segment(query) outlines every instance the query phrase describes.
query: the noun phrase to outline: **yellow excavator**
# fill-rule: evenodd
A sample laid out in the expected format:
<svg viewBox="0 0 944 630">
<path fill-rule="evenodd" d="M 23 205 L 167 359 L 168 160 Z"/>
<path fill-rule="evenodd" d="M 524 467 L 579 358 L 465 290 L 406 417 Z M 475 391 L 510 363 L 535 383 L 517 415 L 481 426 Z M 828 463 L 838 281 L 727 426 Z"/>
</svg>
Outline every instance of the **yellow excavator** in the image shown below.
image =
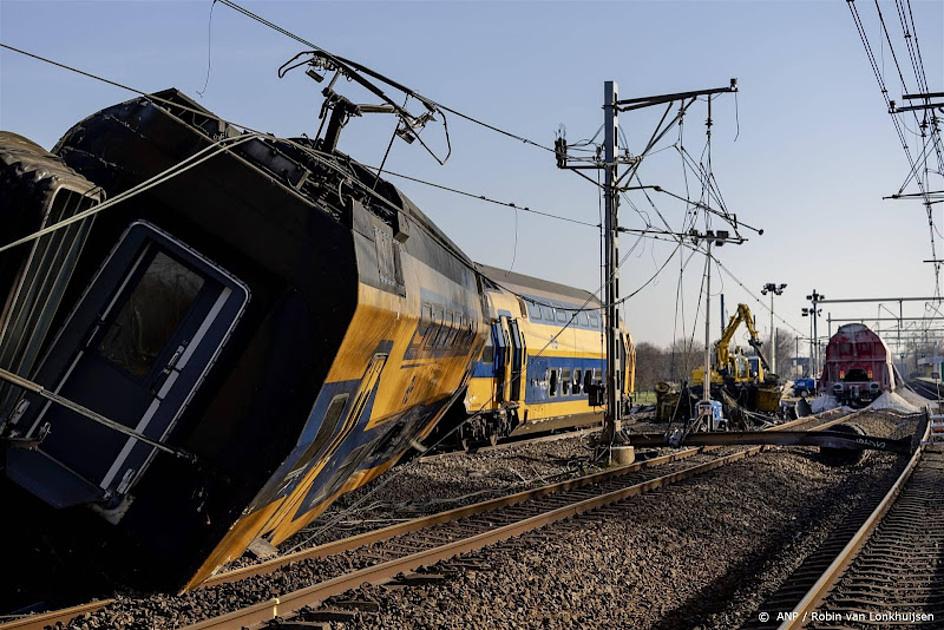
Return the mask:
<svg viewBox="0 0 944 630">
<path fill-rule="evenodd" d="M 750 335 L 748 343 L 753 347 L 759 359 L 756 378 L 762 382 L 768 364 L 760 349 L 761 343 L 753 319 L 752 313 L 746 304 L 739 304 L 736 311 L 731 317 L 719 340 L 714 344 L 714 361 L 711 371 L 711 383 L 721 385 L 727 377 L 737 383 L 746 383 L 754 381 L 754 376 L 751 372 L 750 362 L 739 347 L 735 347 L 732 353 L 731 342 L 740 325 L 744 322 Z M 704 382 L 704 366 L 700 365 L 691 372 L 691 383 L 696 384 Z"/>
<path fill-rule="evenodd" d="M 714 363 L 711 369 L 711 382 L 713 386 L 733 386 L 734 390 L 726 393 L 734 396 L 741 404 L 752 410 L 774 413 L 779 410 L 782 388 L 776 375 L 768 374 L 768 363 L 761 349 L 761 343 L 750 308 L 742 302 L 731 317 L 721 337 L 714 345 Z M 731 342 L 741 323 L 747 327 L 749 334 L 748 342 L 753 349 L 758 359 L 756 367 L 752 370 L 751 362 L 739 347 L 731 348 Z M 690 382 L 694 385 L 704 382 L 704 366 L 698 366 L 692 371 Z"/>
</svg>

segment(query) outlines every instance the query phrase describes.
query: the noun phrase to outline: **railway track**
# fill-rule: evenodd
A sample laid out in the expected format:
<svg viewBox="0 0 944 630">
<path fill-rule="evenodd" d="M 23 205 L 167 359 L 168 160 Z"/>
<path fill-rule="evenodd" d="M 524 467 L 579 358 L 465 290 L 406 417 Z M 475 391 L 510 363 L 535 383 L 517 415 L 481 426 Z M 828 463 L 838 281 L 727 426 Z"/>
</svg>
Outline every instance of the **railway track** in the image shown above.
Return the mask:
<svg viewBox="0 0 944 630">
<path fill-rule="evenodd" d="M 940 627 L 944 618 L 944 445 L 925 445 L 915 455 L 892 489 L 793 611 L 795 619 L 780 626 L 784 628 L 819 628 L 885 626 L 899 625 Z"/>
<path fill-rule="evenodd" d="M 906 626 L 941 627 L 944 616 L 944 445 L 926 443 L 930 433 L 926 429 L 921 444 L 890 489 L 865 502 L 863 506 L 878 506 L 868 511 L 860 510 L 816 552 L 806 559 L 779 591 L 764 602 L 747 628 L 778 628 L 782 630 Z"/>
<path fill-rule="evenodd" d="M 342 548 L 361 548 L 374 542 L 387 541 L 383 546 L 368 550 L 374 562 L 362 568 L 190 626 L 193 630 L 249 627 L 292 615 L 293 611 L 306 608 L 305 622 L 316 622 L 344 618 L 345 610 L 311 611 L 312 607 L 366 583 L 381 584 L 392 581 L 397 585 L 441 579 L 441 574 L 415 573 L 420 569 L 469 553 L 588 511 L 602 509 L 609 505 L 710 471 L 764 451 L 764 446 L 738 449 L 722 448 L 687 449 L 633 465 L 527 491 L 386 528 L 357 537 L 304 552 L 304 556 L 335 553 Z M 287 559 L 281 558 L 266 566 L 259 565 L 218 576 L 213 580 L 230 581 L 280 569 Z M 815 423 L 814 430 L 823 430 L 841 422 L 847 422 L 860 412 L 827 419 L 802 419 L 777 428 L 792 428 Z M 645 475 L 647 470 L 658 469 L 659 476 Z M 449 572 L 454 565 L 448 562 L 442 570 Z M 407 530 L 412 530 L 409 538 L 399 537 Z M 351 602 L 352 609 L 365 603 Z"/>
<path fill-rule="evenodd" d="M 734 448 L 708 447 L 685 449 L 636 463 L 426 516 L 292 553 L 213 576 L 200 589 L 224 589 L 235 584 L 266 576 L 277 578 L 292 573 L 307 575 L 312 585 L 284 592 L 277 597 L 266 596 L 259 602 L 194 623 L 191 628 L 241 628 L 289 615 L 302 608 L 314 606 L 364 583 L 382 584 L 407 574 L 401 581 L 434 579 L 427 575 L 415 574 L 417 570 L 505 540 L 587 511 L 597 509 L 702 474 L 761 452 L 765 447 Z M 33 616 L 0 626 L 0 630 L 38 629 L 72 618 L 67 610 Z M 831 413 L 815 418 L 804 418 L 774 428 L 787 429 L 813 425 L 812 430 L 822 430 L 854 419 L 860 412 L 848 414 Z M 84 605 L 79 615 L 88 615 L 114 603 L 111 599 Z M 330 566 L 346 568 L 332 572 Z"/>
<path fill-rule="evenodd" d="M 908 386 L 920 395 L 931 401 L 936 401 L 940 399 L 944 393 L 939 383 L 918 379 L 914 379 L 908 382 Z"/>
</svg>

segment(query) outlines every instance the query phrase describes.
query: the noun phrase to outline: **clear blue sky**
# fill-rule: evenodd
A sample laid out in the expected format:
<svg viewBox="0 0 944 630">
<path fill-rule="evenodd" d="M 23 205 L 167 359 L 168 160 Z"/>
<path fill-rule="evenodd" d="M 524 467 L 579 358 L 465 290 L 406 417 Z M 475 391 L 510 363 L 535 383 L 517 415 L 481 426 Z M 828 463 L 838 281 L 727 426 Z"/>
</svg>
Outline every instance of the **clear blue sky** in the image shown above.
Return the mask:
<svg viewBox="0 0 944 630">
<path fill-rule="evenodd" d="M 572 140 L 592 135 L 601 123 L 602 81 L 617 79 L 624 97 L 723 85 L 737 76 L 740 135 L 735 143 L 735 99 L 724 97 L 715 106 L 714 169 L 730 210 L 767 231 L 743 246 L 723 248 L 721 259 L 753 292 L 769 281 L 789 283 L 777 309 L 804 332 L 803 297 L 814 287 L 829 296 L 924 295 L 933 291 L 927 228 L 920 203 L 880 200 L 897 189 L 908 170 L 844 0 L 816 2 L 473 2 L 248 2 L 250 8 L 335 52 L 360 61 L 448 105 L 548 144 L 562 122 Z M 0 0 L 0 39 L 147 90 L 176 86 L 194 97 L 206 78 L 210 2 L 26 2 Z M 279 81 L 274 70 L 301 46 L 217 4 L 210 27 L 212 70 L 202 104 L 224 117 L 285 136 L 315 131 L 321 88 L 299 73 Z M 393 169 L 517 203 L 596 222 L 597 198 L 595 188 L 571 173 L 556 170 L 553 156 L 451 118 L 454 156 L 440 168 L 416 145 L 395 144 L 388 164 Z M 0 125 L 50 147 L 75 121 L 131 95 L 0 50 Z M 515 270 L 595 290 L 598 285 L 598 242 L 595 230 L 520 214 Z M 473 259 L 507 268 L 514 258 L 514 212 L 407 182 L 397 182 Z M 658 281 L 630 301 L 626 313 L 636 339 L 666 344 L 673 338 L 678 264 L 672 263 Z M 944 2 L 912 0 L 930 89 L 944 90 Z M 351 121 L 340 147 L 362 161 L 378 163 L 393 121 L 378 117 Z M 671 245 L 652 242 L 622 268 L 623 293 L 643 283 L 671 251 Z M 668 150 L 652 158 L 640 172 L 646 182 L 683 190 L 679 158 Z M 896 99 L 900 94 L 886 46 L 881 46 L 873 4 L 857 2 Z M 620 122 L 636 149 L 651 130 L 652 116 L 625 114 Z M 704 109 L 695 109 L 686 124 L 686 147 L 700 152 L 704 136 Z M 689 331 L 699 285 L 700 264 L 692 262 L 683 284 Z M 726 277 L 712 288 L 723 290 L 729 304 L 751 299 Z M 901 56 L 903 39 L 892 2 L 881 3 Z M 683 205 L 661 198 L 659 207 L 675 226 L 681 223 Z M 876 307 L 831 307 L 834 316 L 874 315 Z M 624 205 L 623 224 L 638 227 L 643 221 Z M 767 330 L 767 314 L 757 307 L 758 322 Z"/>
</svg>

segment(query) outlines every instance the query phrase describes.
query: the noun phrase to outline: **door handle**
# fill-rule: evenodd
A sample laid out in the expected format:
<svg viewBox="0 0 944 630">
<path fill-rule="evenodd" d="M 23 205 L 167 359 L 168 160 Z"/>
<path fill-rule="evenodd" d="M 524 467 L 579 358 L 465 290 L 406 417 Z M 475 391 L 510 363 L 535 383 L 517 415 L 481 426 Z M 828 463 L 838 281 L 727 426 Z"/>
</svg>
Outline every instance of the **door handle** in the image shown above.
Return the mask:
<svg viewBox="0 0 944 630">
<path fill-rule="evenodd" d="M 162 371 L 162 374 L 166 376 L 170 374 L 171 371 L 175 369 L 177 363 L 182 356 L 186 348 L 186 344 L 180 344 L 177 348 L 172 356 Z"/>
<path fill-rule="evenodd" d="M 161 371 L 159 378 L 156 379 L 150 390 L 152 395 L 156 397 L 166 382 L 172 371 L 174 371 L 178 362 L 182 356 L 186 348 L 186 343 L 184 343 L 179 345 L 170 359 Z"/>
</svg>

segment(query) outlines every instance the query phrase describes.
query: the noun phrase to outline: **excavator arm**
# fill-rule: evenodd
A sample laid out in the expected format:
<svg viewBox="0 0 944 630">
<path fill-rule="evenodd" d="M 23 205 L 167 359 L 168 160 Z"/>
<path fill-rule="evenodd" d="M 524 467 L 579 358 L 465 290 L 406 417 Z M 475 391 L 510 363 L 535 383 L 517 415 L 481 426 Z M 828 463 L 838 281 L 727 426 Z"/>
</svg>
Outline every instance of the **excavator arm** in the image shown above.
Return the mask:
<svg viewBox="0 0 944 630">
<path fill-rule="evenodd" d="M 738 312 L 740 316 L 744 321 L 748 329 L 750 336 L 749 342 L 751 346 L 755 351 L 765 371 L 769 370 L 769 366 L 766 358 L 761 349 L 762 342 L 761 342 L 755 325 L 752 314 L 749 308 L 746 304 L 738 304 Z"/>
<path fill-rule="evenodd" d="M 715 346 L 716 363 L 715 368 L 719 371 L 727 365 L 730 357 L 730 344 L 738 328 L 742 322 L 746 325 L 750 335 L 749 342 L 759 358 L 764 370 L 769 370 L 767 361 L 761 350 L 761 342 L 756 328 L 754 324 L 753 316 L 748 306 L 743 304 L 738 304 L 737 311 L 731 316 L 725 329 Z"/>
</svg>

